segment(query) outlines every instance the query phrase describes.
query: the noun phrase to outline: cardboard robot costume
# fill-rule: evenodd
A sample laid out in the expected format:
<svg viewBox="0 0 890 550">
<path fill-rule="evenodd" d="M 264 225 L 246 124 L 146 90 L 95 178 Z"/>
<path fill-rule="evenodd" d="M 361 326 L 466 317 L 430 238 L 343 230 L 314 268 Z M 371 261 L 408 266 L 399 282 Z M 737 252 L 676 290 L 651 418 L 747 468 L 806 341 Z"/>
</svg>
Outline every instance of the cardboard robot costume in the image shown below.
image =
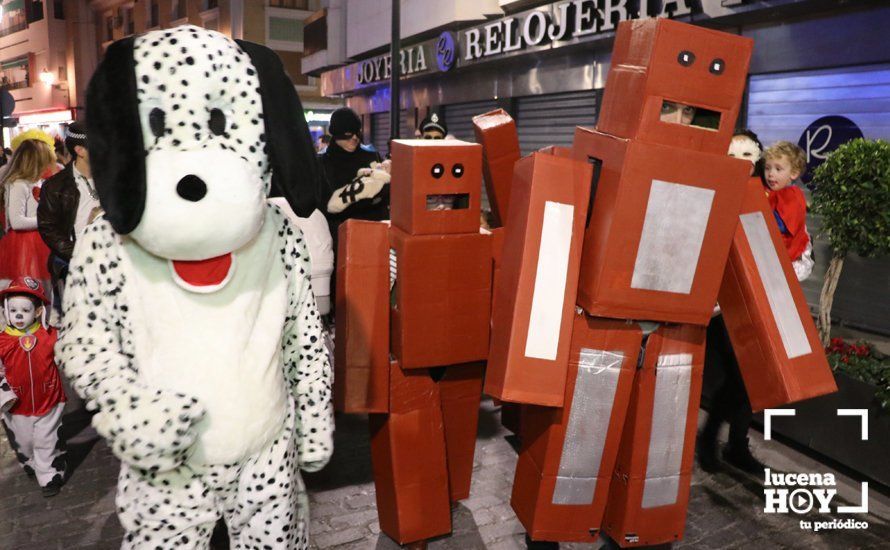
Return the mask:
<svg viewBox="0 0 890 550">
<path fill-rule="evenodd" d="M 602 529 L 622 547 L 668 543 L 682 536 L 689 493 L 706 330 L 718 294 L 753 406 L 775 406 L 836 390 L 802 294 L 775 227 L 766 223 L 764 194 L 752 197 L 745 186 L 751 164 L 725 156 L 743 92 L 752 42 L 748 39 L 660 18 L 620 23 L 597 129 L 577 128 L 572 149 L 550 148 L 517 162 L 507 218 L 502 265 L 496 280 L 491 348 L 484 391 L 502 400 L 527 404 L 521 421 L 523 447 L 518 461 L 511 503 L 532 541 L 594 541 Z M 714 129 L 668 122 L 662 116 L 686 105 L 718 118 Z M 588 165 L 593 177 L 572 192 L 573 180 L 556 175 L 573 161 Z M 481 132 L 503 132 L 504 123 Z"/>
<path fill-rule="evenodd" d="M 348 220 L 340 228 L 337 268 L 336 317 L 337 327 L 335 404 L 341 412 L 370 413 L 371 448 L 380 530 L 403 545 L 451 532 L 451 504 L 469 496 L 484 361 L 488 352 L 492 266 L 491 236 L 479 228 L 481 193 L 481 146 L 456 140 L 393 140 L 393 180 L 400 183 L 391 192 L 391 223 Z"/>
<path fill-rule="evenodd" d="M 122 461 L 117 500 L 121 523 L 127 531 L 123 547 L 206 548 L 217 517 L 225 519 L 234 548 L 261 545 L 308 548 L 308 504 L 298 469 L 316 471 L 328 461 L 332 450 L 331 370 L 322 346 L 320 319 L 309 282 L 309 259 L 302 237 L 281 212 L 264 200 L 273 180 L 298 215 L 307 216 L 314 207 L 314 154 L 300 102 L 278 59 L 270 49 L 192 26 L 181 26 L 120 40 L 109 47 L 88 88 L 88 129 L 96 188 L 106 215 L 90 225 L 75 245 L 65 300 L 65 318 L 56 352 L 73 386 L 97 413 L 92 423 Z"/>
</svg>

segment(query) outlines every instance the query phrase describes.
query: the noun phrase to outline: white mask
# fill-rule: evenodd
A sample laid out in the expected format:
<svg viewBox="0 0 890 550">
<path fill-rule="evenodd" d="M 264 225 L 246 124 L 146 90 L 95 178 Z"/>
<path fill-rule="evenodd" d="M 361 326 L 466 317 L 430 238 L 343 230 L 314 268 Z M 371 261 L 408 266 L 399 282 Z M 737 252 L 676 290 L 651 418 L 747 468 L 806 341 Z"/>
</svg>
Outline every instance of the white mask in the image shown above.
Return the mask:
<svg viewBox="0 0 890 550">
<path fill-rule="evenodd" d="M 6 301 L 6 308 L 7 322 L 17 329 L 23 330 L 32 325 L 35 321 L 40 313 L 39 309 L 31 298 L 26 296 L 11 296 Z"/>
<path fill-rule="evenodd" d="M 754 165 L 761 158 L 762 152 L 754 140 L 744 135 L 739 135 L 732 138 L 729 148 L 729 156 L 749 161 Z"/>
</svg>

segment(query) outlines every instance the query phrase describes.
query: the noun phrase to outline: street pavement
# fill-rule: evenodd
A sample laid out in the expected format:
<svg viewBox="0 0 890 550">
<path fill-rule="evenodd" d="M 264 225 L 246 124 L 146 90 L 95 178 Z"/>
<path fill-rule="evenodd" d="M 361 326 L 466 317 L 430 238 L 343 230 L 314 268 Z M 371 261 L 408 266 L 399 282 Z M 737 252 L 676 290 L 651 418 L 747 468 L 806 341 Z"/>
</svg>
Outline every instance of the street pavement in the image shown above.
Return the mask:
<svg viewBox="0 0 890 550">
<path fill-rule="evenodd" d="M 695 468 L 684 540 L 673 547 L 679 549 L 782 549 L 787 548 L 822 549 L 888 548 L 890 541 L 890 499 L 874 490 L 870 491 L 869 515 L 821 515 L 812 512 L 805 516 L 763 513 L 763 481 L 727 467 L 722 473 L 708 474 Z M 70 480 L 57 497 L 44 499 L 35 483 L 23 474 L 4 436 L 0 436 L 0 550 L 102 549 L 118 548 L 123 534 L 114 512 L 114 496 L 118 462 L 101 439 L 70 446 L 75 467 Z M 398 545 L 380 533 L 376 515 L 366 418 L 361 416 L 338 416 L 336 450 L 331 463 L 321 472 L 305 476 L 311 499 L 313 549 L 398 549 Z M 515 440 L 500 424 L 498 408 L 486 399 L 481 410 L 471 495 L 453 510 L 453 534 L 430 542 L 430 550 L 455 549 L 524 549 L 523 529 L 508 503 L 516 459 Z M 757 455 L 776 470 L 788 472 L 835 472 L 838 476 L 839 497 L 844 504 L 859 505 L 860 483 L 777 441 L 763 441 L 760 433 L 752 431 L 752 444 Z M 833 530 L 816 533 L 800 528 L 800 520 L 821 521 L 849 517 L 868 522 L 868 530 Z M 600 548 L 602 544 L 561 544 L 562 549 Z"/>
</svg>

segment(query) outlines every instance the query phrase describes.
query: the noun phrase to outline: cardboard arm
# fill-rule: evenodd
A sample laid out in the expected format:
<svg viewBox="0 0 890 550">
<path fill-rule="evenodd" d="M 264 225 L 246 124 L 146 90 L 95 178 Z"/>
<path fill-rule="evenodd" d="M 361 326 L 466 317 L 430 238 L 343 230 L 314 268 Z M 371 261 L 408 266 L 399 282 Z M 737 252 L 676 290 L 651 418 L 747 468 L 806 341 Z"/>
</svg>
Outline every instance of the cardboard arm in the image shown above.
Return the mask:
<svg viewBox="0 0 890 550">
<path fill-rule="evenodd" d="M 389 224 L 350 219 L 340 225 L 337 254 L 335 377 L 334 398 L 336 411 L 351 413 L 389 413 L 390 326 L 389 321 L 390 305 Z"/>
<path fill-rule="evenodd" d="M 521 155 L 515 122 L 505 111 L 499 109 L 472 118 L 476 139 L 483 147 L 483 174 L 487 192 L 495 221 L 493 227 L 503 226 L 506 222 L 514 167 Z"/>
</svg>

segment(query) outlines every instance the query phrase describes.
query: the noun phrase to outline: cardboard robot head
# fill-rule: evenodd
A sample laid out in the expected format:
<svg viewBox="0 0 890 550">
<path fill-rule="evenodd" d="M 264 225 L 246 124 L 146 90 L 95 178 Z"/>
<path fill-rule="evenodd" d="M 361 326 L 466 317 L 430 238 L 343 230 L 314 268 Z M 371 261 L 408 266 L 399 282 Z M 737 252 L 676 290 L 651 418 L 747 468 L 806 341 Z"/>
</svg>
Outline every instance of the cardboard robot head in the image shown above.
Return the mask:
<svg viewBox="0 0 890 550">
<path fill-rule="evenodd" d="M 87 89 L 87 131 L 96 188 L 107 219 L 118 233 L 129 235 L 143 247 L 163 259 L 191 261 L 204 260 L 233 252 L 252 240 L 262 226 L 270 184 L 283 194 L 298 215 L 308 216 L 314 208 L 315 154 L 299 99 L 277 56 L 266 47 L 231 39 L 219 33 L 188 25 L 145 33 L 110 44 Z"/>
<path fill-rule="evenodd" d="M 393 140 L 392 145 L 392 160 L 391 219 L 394 226 L 412 235 L 475 233 L 479 231 L 482 177 L 482 149 L 480 145 L 457 140 Z"/>
<path fill-rule="evenodd" d="M 745 85 L 753 44 L 751 39 L 665 19 L 624 21 L 619 24 L 597 129 L 611 135 L 725 155 L 734 129 Z M 695 120 L 690 125 L 661 121 L 662 111 L 687 104 L 696 108 Z"/>
</svg>

